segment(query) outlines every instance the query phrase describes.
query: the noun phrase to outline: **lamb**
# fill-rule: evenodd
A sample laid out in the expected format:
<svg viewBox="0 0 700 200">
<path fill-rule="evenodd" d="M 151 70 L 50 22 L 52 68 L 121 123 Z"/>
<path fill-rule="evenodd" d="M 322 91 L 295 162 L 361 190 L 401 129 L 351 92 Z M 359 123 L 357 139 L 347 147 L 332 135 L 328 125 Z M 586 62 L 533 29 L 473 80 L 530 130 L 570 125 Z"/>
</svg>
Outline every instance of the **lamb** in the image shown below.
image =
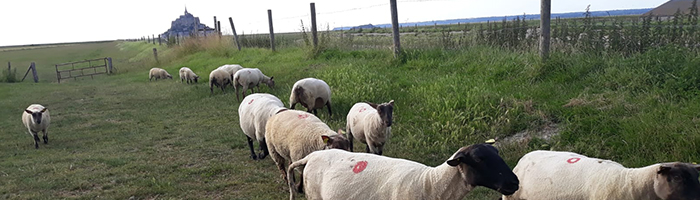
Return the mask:
<svg viewBox="0 0 700 200">
<path fill-rule="evenodd" d="M 242 93 L 245 98 L 245 93 L 248 88 L 250 88 L 252 92 L 251 93 L 255 92 L 254 88 L 259 86 L 260 83 L 265 83 L 270 88 L 274 87 L 274 77 L 269 77 L 263 74 L 259 69 L 255 68 L 243 68 L 245 69 L 238 70 L 235 74 L 233 79 L 234 87 L 236 91 L 236 96 L 238 101 L 240 101 L 239 97 L 238 88 L 242 86 Z M 258 87 L 258 92 L 260 90 Z"/>
<path fill-rule="evenodd" d="M 38 136 L 38 132 L 42 131 L 43 135 L 44 144 L 48 144 L 48 128 L 50 124 L 50 114 L 47 108 L 39 104 L 32 104 L 26 108 L 22 115 L 22 121 L 24 125 L 28 130 L 29 133 L 34 139 L 35 148 L 38 149 L 40 140 Z"/>
<path fill-rule="evenodd" d="M 223 92 L 226 86 L 226 85 L 231 84 L 232 80 L 228 73 L 225 70 L 221 69 L 216 69 L 211 72 L 209 77 L 210 95 L 213 94 L 213 86 L 220 87 L 222 91 Z"/>
<path fill-rule="evenodd" d="M 186 67 L 182 67 L 179 71 L 179 75 L 181 80 L 181 82 L 186 81 L 187 84 L 193 83 L 197 83 L 199 78 L 190 68 Z"/>
<path fill-rule="evenodd" d="M 348 133 L 348 139 L 350 142 L 350 149 L 353 150 L 353 138 L 356 137 L 361 142 L 367 144 L 366 151 L 368 153 L 374 153 L 380 155 L 383 153 L 383 148 L 391 133 L 391 127 L 393 119 L 393 109 L 394 101 L 392 100 L 387 103 L 383 103 L 378 105 L 373 103 L 356 103 L 350 110 L 347 116 L 347 124 L 346 129 Z"/>
<path fill-rule="evenodd" d="M 149 81 L 151 81 L 154 77 L 156 81 L 157 80 L 160 79 L 165 79 L 167 78 L 172 79 L 172 77 L 166 70 L 159 68 L 152 68 L 149 72 Z"/>
<path fill-rule="evenodd" d="M 269 154 L 265 139 L 265 130 L 266 124 L 269 118 L 279 112 L 286 109 L 281 100 L 274 96 L 269 94 L 255 93 L 257 94 L 251 94 L 244 98 L 238 109 L 240 125 L 243 132 L 247 137 L 248 145 L 251 152 L 251 157 L 253 160 L 264 159 Z M 255 153 L 253 146 L 253 140 L 257 140 L 259 144 L 260 148 L 263 152 L 258 157 Z"/>
<path fill-rule="evenodd" d="M 307 108 L 307 112 L 313 112 L 315 116 L 317 114 L 316 109 L 321 108 L 326 105 L 330 116 L 332 116 L 331 105 L 331 92 L 330 88 L 326 82 L 322 80 L 313 78 L 306 78 L 298 81 L 293 85 L 292 90 L 290 97 L 290 108 L 294 110 L 296 103 L 299 103 L 306 108 Z"/>
<path fill-rule="evenodd" d="M 234 74 L 239 70 L 244 68 L 240 65 L 236 64 L 227 64 L 219 67 L 216 69 L 222 69 L 226 71 L 230 74 L 231 78 L 232 81 L 234 77 Z M 232 83 L 233 85 L 233 82 Z"/>
<path fill-rule="evenodd" d="M 700 184 L 698 180 L 698 172 L 700 165 L 681 163 L 661 163 L 639 168 L 627 168 L 617 162 L 588 157 L 571 152 L 543 151 L 532 151 L 522 157 L 513 170 L 521 181 L 521 189 L 509 196 L 503 196 L 504 200 L 523 199 L 536 199 L 540 200 L 557 199 L 633 199 L 637 200 L 670 199 L 691 199 L 696 200 L 700 199 Z"/>
<path fill-rule="evenodd" d="M 349 150 L 349 142 L 342 134 L 341 130 L 336 133 L 317 117 L 306 112 L 295 110 L 283 110 L 268 119 L 265 129 L 265 138 L 269 153 L 276 164 L 282 175 L 283 179 L 287 180 L 287 173 L 285 165 L 303 158 L 310 153 L 315 151 L 333 148 Z M 301 191 L 303 181 L 298 186 L 298 190 Z"/>
<path fill-rule="evenodd" d="M 294 200 L 294 193 L 291 187 L 294 181 L 291 172 L 296 168 L 305 166 L 302 177 L 304 181 L 306 198 L 310 200 L 323 199 L 356 199 L 360 200 L 371 199 L 403 200 L 438 199 L 463 199 L 474 187 L 483 186 L 507 195 L 513 194 L 518 188 L 519 180 L 499 155 L 496 148 L 488 144 L 476 144 L 461 148 L 444 163 L 436 167 L 430 167 L 413 161 L 363 153 L 356 153 L 333 150 L 316 151 L 302 159 L 291 164 L 288 169 L 290 190 L 290 200 Z"/>
</svg>

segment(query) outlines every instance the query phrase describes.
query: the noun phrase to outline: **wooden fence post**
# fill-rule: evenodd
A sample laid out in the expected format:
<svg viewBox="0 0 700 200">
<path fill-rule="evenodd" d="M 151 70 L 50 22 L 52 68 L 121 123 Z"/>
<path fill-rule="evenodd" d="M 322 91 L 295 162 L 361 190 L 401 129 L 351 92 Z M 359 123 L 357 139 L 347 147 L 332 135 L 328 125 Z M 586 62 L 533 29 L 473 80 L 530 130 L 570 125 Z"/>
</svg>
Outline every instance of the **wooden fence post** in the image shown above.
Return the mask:
<svg viewBox="0 0 700 200">
<path fill-rule="evenodd" d="M 157 49 L 155 48 L 153 48 L 153 54 L 156 62 L 159 63 L 157 52 Z"/>
<path fill-rule="evenodd" d="M 35 64 L 33 61 L 30 66 L 31 70 L 32 70 L 33 78 L 35 83 L 38 83 L 38 75 L 36 69 Z"/>
<path fill-rule="evenodd" d="M 549 57 L 550 42 L 550 32 L 551 4 L 551 0 L 541 0 L 541 11 L 540 36 L 539 53 L 544 62 Z"/>
<path fill-rule="evenodd" d="M 110 57 L 107 58 L 108 64 L 108 69 L 109 69 L 108 73 L 111 74 L 113 73 L 113 71 L 112 58 Z"/>
<path fill-rule="evenodd" d="M 155 45 L 155 35 L 153 34 L 152 38 L 154 39 L 152 41 L 154 45 Z"/>
<path fill-rule="evenodd" d="M 313 47 L 316 48 L 318 44 L 317 30 L 316 19 L 315 3 L 310 3 L 311 17 L 311 29 L 312 35 Z"/>
<path fill-rule="evenodd" d="M 212 17 L 214 18 L 214 24 L 213 25 L 215 29 L 215 32 L 218 32 L 217 20 L 216 16 Z"/>
<path fill-rule="evenodd" d="M 222 34 L 220 21 L 217 21 L 217 28 L 218 32 L 217 33 L 219 37 L 220 39 Z"/>
<path fill-rule="evenodd" d="M 235 26 L 234 25 L 231 17 L 229 17 L 229 20 L 232 30 L 235 42 L 238 49 L 240 51 L 241 49 L 238 38 L 235 28 Z"/>
<path fill-rule="evenodd" d="M 150 43 L 150 39 L 151 41 L 150 36 L 147 36 L 147 41 L 146 39 L 147 42 L 145 43 Z"/>
<path fill-rule="evenodd" d="M 275 51 L 274 31 L 273 28 L 272 13 L 271 9 L 268 9 L 267 11 L 268 13 L 269 23 L 271 46 L 271 50 L 274 51 Z"/>
<path fill-rule="evenodd" d="M 400 51 L 400 46 L 399 27 L 398 18 L 397 5 L 396 0 L 390 0 L 390 4 L 392 21 L 392 31 L 393 35 L 394 51 L 394 56 L 395 58 L 399 58 L 401 50 Z"/>
<path fill-rule="evenodd" d="M 8 75 L 11 71 L 11 64 L 8 60 Z"/>
<path fill-rule="evenodd" d="M 162 45 L 161 35 L 159 33 L 158 40 L 159 46 L 163 46 Z"/>
</svg>

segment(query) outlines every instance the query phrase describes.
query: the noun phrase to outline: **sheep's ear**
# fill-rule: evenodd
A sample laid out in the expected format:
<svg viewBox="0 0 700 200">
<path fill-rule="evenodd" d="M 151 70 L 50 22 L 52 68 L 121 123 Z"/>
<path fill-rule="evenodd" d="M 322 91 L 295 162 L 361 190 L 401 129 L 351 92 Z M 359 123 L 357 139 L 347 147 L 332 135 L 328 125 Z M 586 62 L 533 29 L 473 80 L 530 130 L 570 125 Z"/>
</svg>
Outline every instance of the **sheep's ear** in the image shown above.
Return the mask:
<svg viewBox="0 0 700 200">
<path fill-rule="evenodd" d="M 378 108 L 378 104 L 372 103 L 367 101 L 366 103 L 370 105 L 372 107 L 376 109 Z"/>
<path fill-rule="evenodd" d="M 273 80 L 274 78 L 274 76 L 272 76 L 271 75 L 270 80 Z"/>
<path fill-rule="evenodd" d="M 657 174 L 664 174 L 668 172 L 672 167 L 670 165 L 666 164 L 661 164 L 658 171 L 657 170 Z"/>
<path fill-rule="evenodd" d="M 453 166 L 453 167 L 459 165 L 460 162 L 461 164 L 460 158 L 456 158 L 446 161 L 448 165 Z"/>
<path fill-rule="evenodd" d="M 321 137 L 324 143 L 329 144 L 330 144 L 332 140 L 331 139 L 329 136 L 323 135 Z"/>
<path fill-rule="evenodd" d="M 41 111 L 41 113 L 44 113 L 47 109 L 48 108 L 43 108 Z"/>
<path fill-rule="evenodd" d="M 394 106 L 394 100 L 390 100 L 389 103 L 391 106 Z"/>
<path fill-rule="evenodd" d="M 446 161 L 448 165 L 452 166 L 456 166 L 460 164 L 461 163 L 469 164 L 474 162 L 473 161 L 467 154 L 463 152 L 460 152 L 456 154 L 453 159 Z"/>
<path fill-rule="evenodd" d="M 33 114 L 33 112 L 27 109 L 27 110 L 24 111 L 29 114 Z"/>
</svg>

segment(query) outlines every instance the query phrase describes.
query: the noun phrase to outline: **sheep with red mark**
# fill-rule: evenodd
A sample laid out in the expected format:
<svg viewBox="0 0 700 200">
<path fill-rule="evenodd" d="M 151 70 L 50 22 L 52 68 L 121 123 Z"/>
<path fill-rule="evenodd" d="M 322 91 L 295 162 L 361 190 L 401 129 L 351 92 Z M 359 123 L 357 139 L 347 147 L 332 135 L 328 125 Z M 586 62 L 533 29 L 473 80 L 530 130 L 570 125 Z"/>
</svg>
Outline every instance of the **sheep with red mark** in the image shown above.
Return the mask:
<svg viewBox="0 0 700 200">
<path fill-rule="evenodd" d="M 291 164 L 288 169 L 290 190 L 290 200 L 294 199 L 295 193 L 292 189 L 294 180 L 290 173 L 297 167 L 303 167 L 304 192 L 308 200 L 329 199 L 365 200 L 370 199 L 395 200 L 415 200 L 432 199 L 455 200 L 462 199 L 473 189 L 478 186 L 490 188 L 506 195 L 513 194 L 518 188 L 518 178 L 498 154 L 498 150 L 490 144 L 476 144 L 461 148 L 444 163 L 435 167 L 430 167 L 420 163 L 408 160 L 387 157 L 374 154 L 348 152 L 336 150 L 327 150 L 314 152 L 302 159 Z"/>
<path fill-rule="evenodd" d="M 270 88 L 274 87 L 274 77 L 269 77 L 265 75 L 257 68 L 243 68 L 245 69 L 238 70 L 235 74 L 233 78 L 233 82 L 236 93 L 237 100 L 239 100 L 240 102 L 238 89 L 242 87 L 242 93 L 245 98 L 245 93 L 247 89 L 251 88 L 251 93 L 255 92 L 254 88 L 258 87 L 258 92 L 260 91 L 259 86 L 260 82 L 266 84 Z"/>
<path fill-rule="evenodd" d="M 48 128 L 50 124 L 50 114 L 47 108 L 39 104 L 32 104 L 26 108 L 22 114 L 22 121 L 24 125 L 28 130 L 29 134 L 33 137 L 36 150 L 38 149 L 40 140 L 37 133 L 42 132 L 43 134 L 44 145 L 48 143 Z"/>
<path fill-rule="evenodd" d="M 332 130 L 323 122 L 318 118 L 310 113 L 296 110 L 283 110 L 268 119 L 265 129 L 265 139 L 270 155 L 280 171 L 284 180 L 287 176 L 286 166 L 290 163 L 301 159 L 312 152 L 320 150 L 335 148 L 345 150 L 349 150 L 349 142 L 342 134 L 340 130 L 337 133 Z M 301 181 L 298 188 L 299 191 L 303 187 Z"/>
<path fill-rule="evenodd" d="M 273 95 L 261 93 L 258 93 L 249 95 L 243 99 L 239 106 L 238 110 L 240 126 L 244 134 L 246 135 L 248 144 L 251 152 L 251 158 L 254 160 L 265 158 L 269 153 L 265 139 L 265 130 L 266 124 L 269 118 L 282 110 L 286 109 L 282 101 Z M 261 151 L 264 151 L 260 155 L 256 155 L 253 145 L 253 140 L 257 140 Z"/>
<path fill-rule="evenodd" d="M 521 189 L 511 195 L 503 196 L 505 200 L 531 199 L 548 200 L 569 199 L 573 200 L 598 199 L 624 200 L 628 199 L 643 200 L 667 199 L 682 200 L 700 200 L 700 184 L 698 180 L 698 172 L 700 165 L 684 163 L 661 163 L 639 168 L 627 168 L 617 162 L 589 157 L 571 152 L 545 151 L 540 150 L 531 152 L 523 156 L 513 170 L 521 182 Z"/>
<path fill-rule="evenodd" d="M 222 88 L 221 89 L 223 93 L 226 86 L 226 85 L 230 85 L 232 81 L 231 76 L 229 76 L 228 72 L 222 69 L 216 69 L 211 72 L 209 77 L 210 95 L 214 94 L 213 93 L 213 88 L 216 87 Z"/>
<path fill-rule="evenodd" d="M 393 120 L 393 112 L 394 100 L 389 101 L 388 103 L 376 104 L 368 102 L 366 103 L 356 103 L 350 110 L 347 116 L 347 124 L 346 128 L 351 150 L 353 149 L 353 138 L 357 139 L 361 142 L 367 145 L 366 150 L 367 153 L 374 153 L 382 156 L 384 146 L 391 134 L 391 128 Z"/>
<path fill-rule="evenodd" d="M 199 76 L 194 73 L 190 68 L 186 67 L 182 67 L 179 71 L 179 76 L 181 80 L 181 83 L 186 81 L 187 84 L 193 83 L 197 83 L 199 78 Z"/>
<path fill-rule="evenodd" d="M 306 108 L 307 108 L 307 112 L 313 112 L 315 116 L 317 113 L 316 109 L 323 108 L 324 104 L 326 106 L 330 115 L 332 115 L 331 106 L 331 91 L 329 85 L 324 81 L 319 79 L 313 78 L 305 78 L 298 81 L 293 85 L 292 90 L 290 97 L 290 108 L 295 110 L 295 105 L 299 103 Z"/>
<path fill-rule="evenodd" d="M 172 76 L 165 70 L 161 68 L 151 68 L 149 72 L 149 81 L 150 81 L 155 78 L 155 80 L 162 79 L 172 79 Z"/>
</svg>

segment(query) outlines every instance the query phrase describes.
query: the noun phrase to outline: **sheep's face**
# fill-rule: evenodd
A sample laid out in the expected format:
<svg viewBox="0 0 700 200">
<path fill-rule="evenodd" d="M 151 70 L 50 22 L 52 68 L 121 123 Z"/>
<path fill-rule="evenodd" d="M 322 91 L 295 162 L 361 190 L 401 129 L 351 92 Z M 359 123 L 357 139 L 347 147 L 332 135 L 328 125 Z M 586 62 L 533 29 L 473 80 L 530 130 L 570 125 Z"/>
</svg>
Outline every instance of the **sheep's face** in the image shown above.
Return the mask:
<svg viewBox="0 0 700 200">
<path fill-rule="evenodd" d="M 393 114 L 394 100 L 392 100 L 387 103 L 383 103 L 378 105 L 373 103 L 367 102 L 368 104 L 376 109 L 382 120 L 382 123 L 386 126 L 390 128 L 393 122 Z"/>
<path fill-rule="evenodd" d="M 341 134 L 336 134 L 338 135 L 333 135 L 327 136 L 325 135 L 321 136 L 321 137 L 323 141 L 326 145 L 325 149 L 340 149 L 348 151 L 350 151 L 350 143 L 348 139 L 346 138 Z"/>
<path fill-rule="evenodd" d="M 654 181 L 654 190 L 658 197 L 667 200 L 671 199 L 676 200 L 696 200 L 700 199 L 700 183 L 698 180 L 698 170 L 700 170 L 700 165 L 695 165 L 684 163 L 665 163 L 660 166 Z"/>
<path fill-rule="evenodd" d="M 197 83 L 199 78 L 199 76 L 194 76 L 193 80 L 194 80 L 195 83 Z"/>
<path fill-rule="evenodd" d="M 32 121 L 37 124 L 41 124 L 42 120 L 42 117 L 43 113 L 48 109 L 46 108 L 45 108 L 38 112 L 34 112 L 30 110 L 26 110 L 24 111 L 32 116 Z"/>
<path fill-rule="evenodd" d="M 170 79 L 174 79 L 173 78 L 170 74 L 166 74 L 166 78 Z"/>
<path fill-rule="evenodd" d="M 517 177 L 498 154 L 498 150 L 490 144 L 477 144 L 462 148 L 446 162 L 451 166 L 458 167 L 461 175 L 467 185 L 482 186 L 495 190 L 505 195 L 510 195 L 519 189 L 519 181 Z"/>
<path fill-rule="evenodd" d="M 269 88 L 273 88 L 275 84 L 274 79 L 274 77 L 270 77 L 270 79 L 264 83 L 267 85 L 268 85 Z"/>
</svg>

